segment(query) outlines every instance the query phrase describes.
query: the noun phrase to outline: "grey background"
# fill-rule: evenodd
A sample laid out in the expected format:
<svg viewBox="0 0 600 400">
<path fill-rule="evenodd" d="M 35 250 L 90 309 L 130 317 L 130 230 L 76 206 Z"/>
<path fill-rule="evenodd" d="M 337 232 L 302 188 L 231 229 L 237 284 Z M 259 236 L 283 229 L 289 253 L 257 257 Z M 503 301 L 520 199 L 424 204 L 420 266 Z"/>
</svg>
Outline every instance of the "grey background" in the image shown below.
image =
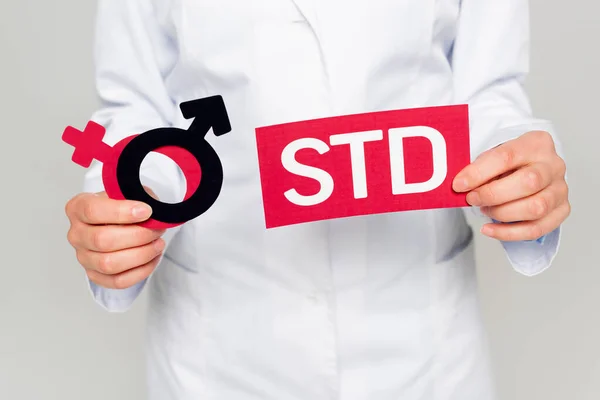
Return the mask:
<svg viewBox="0 0 600 400">
<path fill-rule="evenodd" d="M 143 338 L 144 298 L 127 314 L 107 314 L 93 303 L 66 237 L 68 226 L 63 210 L 67 200 L 80 189 L 83 170 L 70 162 L 71 150 L 59 140 L 65 125 L 83 126 L 96 106 L 92 72 L 91 43 L 95 1 L 2 0 L 0 11 L 0 117 L 1 136 L 0 155 L 2 229 L 0 235 L 0 399 L 104 400 L 143 399 L 144 390 Z M 593 400 L 600 398 L 600 293 L 598 289 L 600 270 L 594 251 L 600 219 L 594 203 L 600 194 L 598 114 L 600 83 L 600 60 L 597 41 L 600 36 L 600 3 L 589 0 L 554 1 L 532 0 L 532 74 L 527 85 L 538 116 L 552 119 L 561 133 L 568 162 L 573 213 L 566 225 L 561 251 L 552 268 L 537 278 L 521 277 L 512 271 L 498 244 L 477 235 L 482 301 L 489 330 L 501 400 Z"/>
</svg>

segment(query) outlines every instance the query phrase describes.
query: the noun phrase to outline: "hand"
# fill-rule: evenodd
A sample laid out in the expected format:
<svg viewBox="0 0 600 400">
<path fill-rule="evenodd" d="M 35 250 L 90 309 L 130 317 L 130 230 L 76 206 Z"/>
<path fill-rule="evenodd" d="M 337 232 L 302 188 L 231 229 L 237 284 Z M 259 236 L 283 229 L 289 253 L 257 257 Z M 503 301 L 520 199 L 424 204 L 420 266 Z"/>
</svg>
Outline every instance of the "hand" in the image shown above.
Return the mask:
<svg viewBox="0 0 600 400">
<path fill-rule="evenodd" d="M 95 194 L 87 193 L 77 195 L 66 204 L 66 212 L 71 224 L 67 239 L 75 249 L 77 258 L 91 281 L 102 287 L 114 289 L 126 289 L 147 278 L 155 268 L 165 247 L 165 242 L 161 237 L 165 231 L 155 231 L 135 224 L 149 219 L 151 212 L 150 207 L 144 203 L 125 200 L 115 200 L 108 198 L 105 192 Z M 150 194 L 155 195 L 147 189 Z"/>
<path fill-rule="evenodd" d="M 568 187 L 565 179 L 566 167 L 564 161 L 557 155 L 553 140 L 547 132 L 532 131 L 481 154 L 476 160 L 461 171 L 454 180 L 453 187 L 456 192 L 468 192 L 467 201 L 470 205 L 480 207 L 482 212 L 494 220 L 512 224 L 501 224 L 491 223 L 483 226 L 482 233 L 498 240 L 509 241 L 535 240 L 553 231 L 569 216 L 571 209 L 568 197 Z"/>
</svg>

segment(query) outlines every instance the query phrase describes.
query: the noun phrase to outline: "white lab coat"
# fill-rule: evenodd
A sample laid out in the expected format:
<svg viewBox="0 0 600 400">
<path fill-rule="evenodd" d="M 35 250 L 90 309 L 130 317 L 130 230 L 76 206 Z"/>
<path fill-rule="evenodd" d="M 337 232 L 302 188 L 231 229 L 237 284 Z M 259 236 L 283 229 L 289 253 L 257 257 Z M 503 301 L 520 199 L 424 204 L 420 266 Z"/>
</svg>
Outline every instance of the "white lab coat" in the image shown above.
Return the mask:
<svg viewBox="0 0 600 400">
<path fill-rule="evenodd" d="M 162 262 L 149 280 L 127 290 L 108 290 L 89 283 L 95 300 L 109 311 L 126 311 L 142 290 L 150 291 L 147 337 L 149 399 L 156 400 L 486 400 L 494 398 L 484 333 L 478 307 L 472 237 L 463 209 L 429 210 L 333 220 L 265 230 L 254 131 L 259 126 L 338 115 L 425 106 L 470 103 L 472 156 L 536 128 L 556 133 L 549 122 L 533 118 L 522 84 L 528 69 L 528 0 L 100 0 L 96 44 L 97 86 L 102 105 L 92 119 L 108 127 L 107 142 L 113 144 L 125 136 L 163 126 L 189 127 L 178 108 L 180 102 L 217 94 L 224 96 L 233 129 L 222 137 L 207 136 L 224 165 L 224 185 L 218 201 L 205 215 L 167 233 L 168 247 Z M 538 274 L 550 265 L 559 245 L 559 228 L 542 243 L 502 243 L 513 268 L 526 275 Z M 185 183 L 176 167 L 162 156 L 150 156 L 142 169 L 142 177 L 166 202 L 183 198 Z M 99 164 L 94 164 L 85 178 L 85 191 L 102 190 Z"/>
</svg>

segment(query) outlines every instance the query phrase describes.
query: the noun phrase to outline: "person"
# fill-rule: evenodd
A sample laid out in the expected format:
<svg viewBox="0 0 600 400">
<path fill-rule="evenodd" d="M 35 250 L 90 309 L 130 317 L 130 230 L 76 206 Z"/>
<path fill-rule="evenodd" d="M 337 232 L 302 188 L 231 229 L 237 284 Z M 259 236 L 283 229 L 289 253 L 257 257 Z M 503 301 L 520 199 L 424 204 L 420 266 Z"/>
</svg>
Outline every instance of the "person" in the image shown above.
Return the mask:
<svg viewBox="0 0 600 400">
<path fill-rule="evenodd" d="M 152 212 L 146 204 L 109 199 L 104 192 L 99 162 L 86 172 L 82 193 L 71 198 L 65 208 L 71 224 L 68 235 L 96 302 L 110 312 L 127 312 L 143 290 L 148 291 L 147 346 L 149 399 L 324 400 L 485 400 L 494 398 L 494 385 L 477 295 L 472 229 L 466 220 L 465 209 L 480 210 L 488 219 L 481 232 L 497 241 L 517 272 L 531 277 L 549 268 L 558 250 L 563 222 L 570 213 L 566 169 L 559 139 L 550 121 L 534 118 L 523 84 L 528 73 L 529 15 L 527 0 L 344 0 L 180 0 L 99 0 L 95 47 L 96 79 L 101 105 L 91 118 L 107 128 L 106 142 L 112 145 L 125 136 L 164 126 L 187 127 L 178 107 L 182 102 L 219 94 L 225 98 L 233 132 L 210 141 L 223 162 L 224 182 L 219 199 L 207 213 L 177 228 L 159 232 L 139 226 Z M 471 207 L 403 212 L 330 220 L 265 230 L 254 131 L 255 127 L 331 116 L 449 104 L 469 104 L 472 162 L 453 179 L 454 191 L 465 193 Z M 176 165 L 160 154 L 150 154 L 139 172 L 143 183 L 161 202 L 179 202 L 183 197 L 186 183 Z"/>
</svg>

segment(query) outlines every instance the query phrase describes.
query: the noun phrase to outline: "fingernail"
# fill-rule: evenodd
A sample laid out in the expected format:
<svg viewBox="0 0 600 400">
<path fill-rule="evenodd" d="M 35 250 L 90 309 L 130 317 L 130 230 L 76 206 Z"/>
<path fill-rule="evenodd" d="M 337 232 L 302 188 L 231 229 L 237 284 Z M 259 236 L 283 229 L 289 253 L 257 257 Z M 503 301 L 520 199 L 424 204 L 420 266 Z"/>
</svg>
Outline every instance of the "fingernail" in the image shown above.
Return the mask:
<svg viewBox="0 0 600 400">
<path fill-rule="evenodd" d="M 484 226 L 483 226 L 481 230 L 481 233 L 487 236 L 492 236 L 494 232 L 494 229 L 488 225 Z"/>
<path fill-rule="evenodd" d="M 163 239 L 159 239 L 155 241 L 154 246 L 157 251 L 157 252 L 161 252 L 164 248 L 165 244 L 165 242 Z"/>
<path fill-rule="evenodd" d="M 151 212 L 151 208 L 149 206 L 145 205 L 138 205 L 140 206 L 135 206 L 132 210 L 132 216 L 135 218 L 145 218 L 149 216 Z"/>
<path fill-rule="evenodd" d="M 462 191 L 467 190 L 468 186 L 468 180 L 465 178 L 457 178 L 454 183 L 454 189 L 458 191 Z"/>
<path fill-rule="evenodd" d="M 488 216 L 489 218 L 489 207 L 482 207 L 481 206 L 480 211 L 484 216 Z"/>
<path fill-rule="evenodd" d="M 480 206 L 481 204 L 481 200 L 479 194 L 476 192 L 472 192 L 467 195 L 467 201 L 470 205 L 475 206 Z"/>
</svg>

